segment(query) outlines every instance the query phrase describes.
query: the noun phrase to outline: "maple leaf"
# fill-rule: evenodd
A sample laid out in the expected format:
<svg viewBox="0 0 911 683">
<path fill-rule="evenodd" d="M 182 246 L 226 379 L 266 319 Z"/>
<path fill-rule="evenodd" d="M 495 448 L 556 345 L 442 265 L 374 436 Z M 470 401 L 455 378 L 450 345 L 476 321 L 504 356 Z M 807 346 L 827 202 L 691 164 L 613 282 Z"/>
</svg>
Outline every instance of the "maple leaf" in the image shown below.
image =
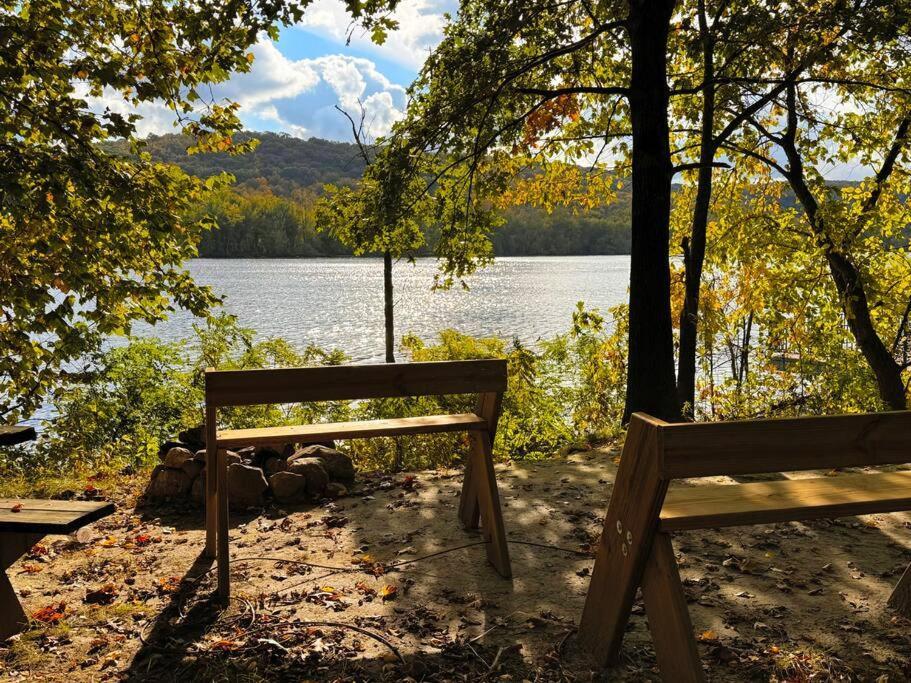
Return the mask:
<svg viewBox="0 0 911 683">
<path fill-rule="evenodd" d="M 159 593 L 163 594 L 168 593 L 173 593 L 178 591 L 180 587 L 180 577 L 172 576 L 168 577 L 159 578 L 156 583 L 158 588 Z"/>
<path fill-rule="evenodd" d="M 388 600 L 393 600 L 397 597 L 398 589 L 396 585 L 390 584 L 386 584 L 377 593 L 381 598 L 384 602 Z"/>
<path fill-rule="evenodd" d="M 58 624 L 64 618 L 66 610 L 66 603 L 62 601 L 55 604 L 53 603 L 32 613 L 31 617 L 36 621 L 48 624 Z"/>
<path fill-rule="evenodd" d="M 42 566 L 30 563 L 27 563 L 22 565 L 22 572 L 29 574 L 35 574 L 39 573 L 43 570 Z"/>
<path fill-rule="evenodd" d="M 17 503 L 11 507 L 11 511 L 15 513 L 21 512 L 22 508 L 23 510 L 23 506 L 21 503 Z"/>
</svg>

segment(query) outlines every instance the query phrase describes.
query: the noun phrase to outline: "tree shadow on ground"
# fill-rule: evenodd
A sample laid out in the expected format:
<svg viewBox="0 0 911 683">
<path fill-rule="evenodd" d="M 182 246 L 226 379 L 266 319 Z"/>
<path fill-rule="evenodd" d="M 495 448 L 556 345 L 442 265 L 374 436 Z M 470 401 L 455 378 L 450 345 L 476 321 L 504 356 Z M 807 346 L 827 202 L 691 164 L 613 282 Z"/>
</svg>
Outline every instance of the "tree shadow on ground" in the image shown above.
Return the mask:
<svg viewBox="0 0 911 683">
<path fill-rule="evenodd" d="M 521 463 L 498 473 L 515 578 L 504 580 L 487 564 L 479 534 L 462 530 L 456 520 L 460 474 L 420 473 L 410 490 L 398 476 L 390 487 L 319 506 L 302 506 L 280 520 L 232 514 L 233 604 L 224 612 L 211 601 L 213 575 L 193 567 L 136 655 L 125 677 L 131 680 L 464 680 L 492 680 L 508 674 L 515 680 L 585 680 L 593 675 L 592 663 L 576 648 L 573 632 L 582 609 L 594 559 L 588 553 L 599 535 L 615 469 L 609 452 L 596 451 L 546 463 Z M 704 663 L 712 680 L 762 680 L 789 671 L 795 675 L 813 672 L 901 675 L 901 655 L 907 662 L 911 647 L 902 623 L 890 624 L 883 597 L 892 570 L 911 559 L 906 537 L 852 520 L 677 533 L 675 543 Z M 605 680 L 656 680 L 654 657 L 641 604 L 637 601 L 618 664 L 594 675 Z M 378 594 L 387 584 L 396 586 L 395 599 L 383 600 Z M 198 510 L 186 528 L 201 529 L 203 513 Z"/>
</svg>

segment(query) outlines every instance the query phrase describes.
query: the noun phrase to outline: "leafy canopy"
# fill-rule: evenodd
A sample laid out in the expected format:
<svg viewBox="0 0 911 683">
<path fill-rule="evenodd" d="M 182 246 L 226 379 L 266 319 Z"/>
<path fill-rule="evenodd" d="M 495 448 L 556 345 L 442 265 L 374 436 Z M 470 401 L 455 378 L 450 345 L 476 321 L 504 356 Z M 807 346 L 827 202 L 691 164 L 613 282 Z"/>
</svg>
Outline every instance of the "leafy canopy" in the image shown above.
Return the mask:
<svg viewBox="0 0 911 683">
<path fill-rule="evenodd" d="M 153 163 L 137 136 L 138 114 L 122 114 L 144 104 L 162 109 L 195 141 L 190 151 L 246 151 L 252 142 L 233 143 L 231 133 L 238 128 L 237 105 L 205 98 L 206 85 L 225 80 L 232 72 L 249 70 L 253 56 L 249 50 L 262 35 L 277 38 L 277 26 L 298 21 L 310 0 L 240 0 L 228 3 L 211 0 L 150 0 L 126 3 L 97 0 L 0 0 L 0 348 L 0 418 L 7 422 L 30 413 L 63 378 L 73 362 L 98 347 L 106 335 L 128 332 L 133 321 L 157 322 L 176 306 L 204 315 L 218 300 L 208 289 L 195 285 L 179 264 L 194 255 L 201 233 L 212 226 L 208 220 L 184 218 L 207 190 L 225 184 L 226 178 L 193 179 L 174 167 Z M 346 0 L 347 10 L 380 40 L 395 24 L 384 14 L 397 0 Z M 110 154 L 98 143 L 119 138 L 132 154 L 127 158 Z"/>
</svg>

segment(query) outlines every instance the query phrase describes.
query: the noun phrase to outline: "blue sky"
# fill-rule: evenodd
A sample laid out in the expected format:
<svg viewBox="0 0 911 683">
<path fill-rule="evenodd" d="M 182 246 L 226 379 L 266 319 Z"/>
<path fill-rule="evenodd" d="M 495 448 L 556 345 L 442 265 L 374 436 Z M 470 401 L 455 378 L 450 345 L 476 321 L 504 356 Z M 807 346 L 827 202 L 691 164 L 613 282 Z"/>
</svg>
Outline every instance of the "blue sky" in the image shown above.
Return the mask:
<svg viewBox="0 0 911 683">
<path fill-rule="evenodd" d="M 265 39 L 253 48 L 254 60 L 250 72 L 237 75 L 212 89 L 216 99 L 227 98 L 240 104 L 240 119 L 248 130 L 284 132 L 302 138 L 316 137 L 346 141 L 352 140 L 349 122 L 334 108 L 336 104 L 354 114 L 358 114 L 362 103 L 366 111 L 368 133 L 375 137 L 386 133 L 405 108 L 407 87 L 415 77 L 428 53 L 441 39 L 445 21 L 444 12 L 457 10 L 457 0 L 402 0 L 393 16 L 400 24 L 383 45 L 375 45 L 363 30 L 353 26 L 341 0 L 316 0 L 307 8 L 301 24 L 282 29 L 278 42 Z M 126 113 L 139 113 L 143 118 L 138 126 L 139 134 L 176 132 L 173 114 L 162 104 L 144 104 L 136 110 L 128 107 L 113 94 L 91 104 Z"/>
</svg>

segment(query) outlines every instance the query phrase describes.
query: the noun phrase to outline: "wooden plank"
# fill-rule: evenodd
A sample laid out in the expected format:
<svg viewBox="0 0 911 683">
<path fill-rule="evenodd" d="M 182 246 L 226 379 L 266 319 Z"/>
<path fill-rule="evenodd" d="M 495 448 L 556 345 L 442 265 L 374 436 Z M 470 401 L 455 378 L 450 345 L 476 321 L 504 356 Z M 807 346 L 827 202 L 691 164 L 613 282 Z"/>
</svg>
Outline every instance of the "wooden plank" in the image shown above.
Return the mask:
<svg viewBox="0 0 911 683">
<path fill-rule="evenodd" d="M 888 606 L 896 611 L 907 619 L 911 619 L 911 564 L 905 570 L 898 583 L 895 587 L 888 601 Z"/>
<path fill-rule="evenodd" d="M 27 442 L 36 440 L 37 436 L 34 427 L 22 425 L 0 425 L 0 446 L 12 446 Z"/>
<path fill-rule="evenodd" d="M 105 502 L 64 501 L 23 499 L 0 499 L 0 532 L 22 532 L 46 534 L 68 534 L 92 522 L 111 514 L 115 508 L 113 503 Z M 22 505 L 20 512 L 12 512 L 17 505 Z"/>
<path fill-rule="evenodd" d="M 491 442 L 487 431 L 474 431 L 469 434 L 471 449 L 472 468 L 477 477 L 477 494 L 481 520 L 481 531 L 487 543 L 487 557 L 500 575 L 506 578 L 511 578 L 511 566 L 504 524 L 493 463 Z"/>
<path fill-rule="evenodd" d="M 634 413 L 631 419 L 597 551 L 595 564 L 579 627 L 579 642 L 603 668 L 618 654 L 633 603 L 651 547 L 667 485 L 661 477 L 661 422 L 641 413 Z"/>
<path fill-rule="evenodd" d="M 700 683 L 706 680 L 699 655 L 670 537 L 667 533 L 658 532 L 654 538 L 651 553 L 645 567 L 642 582 L 642 589 L 649 629 L 652 636 L 662 680 L 671 683 Z"/>
<path fill-rule="evenodd" d="M 204 556 L 210 559 L 216 557 L 217 536 L 218 530 L 217 469 L 217 409 L 213 406 L 207 406 L 205 422 L 206 441 L 205 486 L 205 511 L 206 541 L 204 551 Z"/>
<path fill-rule="evenodd" d="M 889 473 L 843 475 L 832 477 L 725 485 L 711 485 L 672 489 L 668 491 L 660 517 L 660 528 L 664 531 L 674 531 L 838 517 L 911 510 L 911 472 L 893 472 Z"/>
<path fill-rule="evenodd" d="M 900 464 L 910 462 L 909 435 L 911 431 L 911 410 L 884 413 L 708 423 L 664 424 L 664 475 L 668 478 L 679 478 L 832 468 L 868 465 Z"/>
<path fill-rule="evenodd" d="M 434 362 L 329 366 L 305 368 L 219 371 L 207 371 L 205 377 L 207 405 L 225 406 L 299 402 L 492 392 L 504 392 L 507 386 L 506 360 L 489 360 L 447 361 Z"/>
<path fill-rule="evenodd" d="M 217 510 L 217 591 L 219 600 L 225 605 L 229 603 L 230 593 L 230 566 L 229 507 L 227 481 L 227 451 L 218 451 L 216 456 L 217 464 L 216 504 Z"/>
<path fill-rule="evenodd" d="M 1 642 L 21 631 L 27 624 L 27 618 L 11 584 L 5 573 L 8 568 L 44 536 L 40 533 L 21 533 L 5 532 L 0 534 L 0 642 Z"/>
<path fill-rule="evenodd" d="M 366 438 L 377 436 L 397 436 L 413 434 L 436 433 L 482 429 L 486 428 L 488 422 L 483 418 L 472 413 L 463 414 L 424 416 L 391 419 L 276 427 L 252 429 L 229 430 L 218 432 L 217 439 L 219 447 L 245 446 L 266 443 L 304 441 L 322 441 L 335 439 Z"/>
<path fill-rule="evenodd" d="M 459 518 L 464 529 L 477 529 L 480 525 L 480 511 L 478 493 L 478 477 L 473 468 L 471 456 L 466 459 L 464 476 L 459 505 Z M 492 447 L 494 442 L 502 403 L 502 394 L 488 392 L 479 395 L 475 413 L 487 421 L 487 429 Z"/>
</svg>

